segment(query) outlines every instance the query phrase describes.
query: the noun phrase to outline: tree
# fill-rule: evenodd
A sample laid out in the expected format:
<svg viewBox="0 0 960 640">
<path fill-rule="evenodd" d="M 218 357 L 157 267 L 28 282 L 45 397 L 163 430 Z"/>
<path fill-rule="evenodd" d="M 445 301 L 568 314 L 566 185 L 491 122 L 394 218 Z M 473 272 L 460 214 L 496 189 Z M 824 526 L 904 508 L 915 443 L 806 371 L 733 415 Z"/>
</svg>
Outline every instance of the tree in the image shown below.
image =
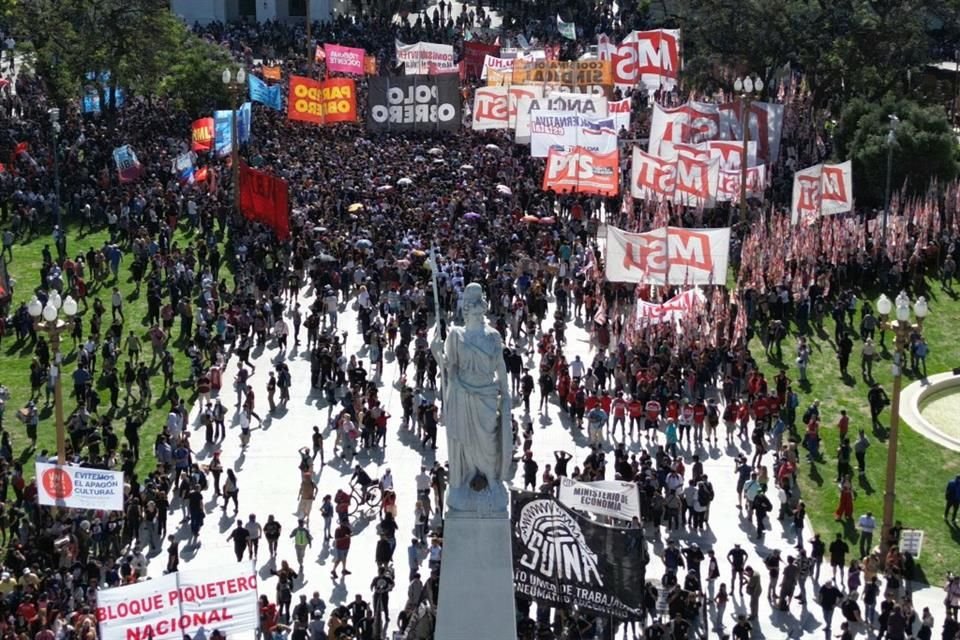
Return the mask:
<svg viewBox="0 0 960 640">
<path fill-rule="evenodd" d="M 226 50 L 195 35 L 160 2 L 153 0 L 33 0 L 17 4 L 13 16 L 14 23 L 20 25 L 20 32 L 29 34 L 38 72 L 47 80 L 51 91 L 57 101 L 63 103 L 76 99 L 85 85 L 102 91 L 99 78 L 109 77 L 110 88 L 122 87 L 129 92 L 149 98 L 156 96 L 181 96 L 186 103 L 201 104 L 223 100 L 224 89 L 218 79 L 221 68 L 231 60 Z M 98 79 L 91 81 L 86 76 L 92 71 Z M 185 68 L 194 64 L 195 70 L 191 72 Z M 197 76 L 207 73 L 201 82 Z M 213 67 L 217 68 L 215 73 L 208 73 Z"/>
<path fill-rule="evenodd" d="M 850 101 L 843 110 L 834 134 L 834 150 L 838 160 L 851 159 L 853 164 L 854 192 L 858 203 L 873 206 L 883 206 L 886 180 L 890 115 L 894 113 L 899 119 L 893 149 L 891 188 L 896 192 L 906 185 L 905 196 L 925 192 L 933 179 L 943 184 L 957 177 L 960 166 L 960 150 L 942 107 L 924 107 L 913 101 L 886 96 L 879 104 L 858 98 Z"/>
<path fill-rule="evenodd" d="M 934 5 L 939 6 L 943 0 L 835 0 L 677 0 L 675 17 L 684 33 L 685 79 L 697 87 L 710 88 L 711 83 L 731 87 L 734 76 L 747 72 L 757 73 L 767 81 L 786 64 L 805 73 L 817 106 L 840 106 L 852 97 L 879 98 L 889 91 L 907 88 L 907 71 L 918 69 L 928 61 L 931 43 L 924 20 Z"/>
</svg>

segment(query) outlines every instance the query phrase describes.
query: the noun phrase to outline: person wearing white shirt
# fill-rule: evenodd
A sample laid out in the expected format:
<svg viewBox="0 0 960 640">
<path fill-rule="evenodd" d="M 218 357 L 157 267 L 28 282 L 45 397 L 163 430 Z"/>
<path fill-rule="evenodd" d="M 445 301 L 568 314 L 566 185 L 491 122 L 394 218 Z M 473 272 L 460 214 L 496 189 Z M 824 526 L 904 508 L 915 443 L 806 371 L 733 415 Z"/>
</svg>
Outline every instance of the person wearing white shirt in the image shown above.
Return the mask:
<svg viewBox="0 0 960 640">
<path fill-rule="evenodd" d="M 570 363 L 569 368 L 571 379 L 578 380 L 583 377 L 585 369 L 584 363 L 582 361 L 579 355 L 577 355 L 574 360 Z"/>
</svg>

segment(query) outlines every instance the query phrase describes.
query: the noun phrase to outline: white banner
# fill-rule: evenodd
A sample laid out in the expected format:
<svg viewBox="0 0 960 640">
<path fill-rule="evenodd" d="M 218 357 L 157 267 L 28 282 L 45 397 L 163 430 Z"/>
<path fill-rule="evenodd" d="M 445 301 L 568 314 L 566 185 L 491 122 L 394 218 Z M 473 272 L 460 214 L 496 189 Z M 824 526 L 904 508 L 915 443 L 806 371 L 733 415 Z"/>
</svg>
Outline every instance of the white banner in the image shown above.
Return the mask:
<svg viewBox="0 0 960 640">
<path fill-rule="evenodd" d="M 502 58 L 486 54 L 483 67 L 481 74 L 481 79 L 487 80 L 488 70 L 492 70 L 501 73 L 512 74 L 515 58 Z"/>
<path fill-rule="evenodd" d="M 404 71 L 406 75 L 423 74 L 429 74 L 431 63 L 441 68 L 455 66 L 453 46 L 426 42 L 420 42 L 408 45 L 395 40 L 397 64 L 404 63 Z"/>
<path fill-rule="evenodd" d="M 606 117 L 608 113 L 608 103 L 606 97 L 585 94 L 563 93 L 556 92 L 542 98 L 520 98 L 517 107 L 515 142 L 519 144 L 530 144 L 531 139 L 530 120 L 530 114 L 532 110 L 544 110 L 564 112 L 572 112 L 591 117 Z"/>
<path fill-rule="evenodd" d="M 716 202 L 740 202 L 742 171 L 738 169 L 732 171 L 720 170 L 716 198 Z M 766 188 L 766 165 L 747 168 L 747 197 L 761 197 Z"/>
<path fill-rule="evenodd" d="M 615 128 L 618 134 L 623 129 L 630 130 L 631 110 L 632 99 L 627 98 L 617 101 L 608 101 L 608 115 L 614 119 Z"/>
<path fill-rule="evenodd" d="M 36 473 L 38 496 L 38 503 L 42 505 L 56 506 L 70 508 L 115 511 L 123 511 L 123 492 L 124 484 L 122 472 L 89 468 L 66 466 L 60 467 L 54 464 L 36 462 Z"/>
<path fill-rule="evenodd" d="M 714 206 L 719 178 L 719 159 L 707 157 L 706 152 L 694 154 L 676 152 L 674 158 L 664 158 L 649 154 L 634 145 L 631 170 L 631 194 L 634 198 L 646 200 L 670 200 L 678 204 L 708 208 Z"/>
<path fill-rule="evenodd" d="M 674 154 L 673 145 L 679 143 L 690 143 L 694 144 L 716 140 L 743 141 L 742 119 L 740 115 L 741 105 L 740 101 L 721 105 L 710 103 L 689 102 L 679 107 L 665 109 L 655 103 L 653 107 L 648 152 L 663 157 L 670 157 Z M 756 142 L 755 161 L 767 163 L 777 160 L 783 123 L 783 105 L 755 101 L 750 104 L 748 123 L 750 140 Z"/>
<path fill-rule="evenodd" d="M 472 119 L 472 129 L 477 130 L 499 129 L 516 128 L 518 104 L 522 98 L 533 99 L 542 97 L 543 89 L 540 85 L 514 85 L 496 87 L 478 87 L 475 92 Z"/>
<path fill-rule="evenodd" d="M 698 287 L 677 295 L 662 303 L 652 303 L 641 299 L 637 300 L 635 319 L 637 326 L 641 327 L 647 325 L 678 321 L 697 308 L 705 301 L 705 297 Z"/>
<path fill-rule="evenodd" d="M 806 224 L 811 224 L 823 215 L 831 215 L 851 211 L 853 207 L 852 178 L 852 164 L 850 160 L 837 165 L 819 164 L 795 173 L 792 198 L 792 221 L 794 225 L 802 220 Z"/>
<path fill-rule="evenodd" d="M 560 479 L 559 500 L 562 504 L 572 509 L 626 521 L 630 521 L 635 517 L 639 518 L 639 489 L 635 483 L 611 481 L 581 482 L 565 477 Z"/>
<path fill-rule="evenodd" d="M 259 614 L 256 571 L 251 562 L 238 565 L 230 563 L 213 569 L 192 568 L 125 586 L 98 591 L 96 614 L 100 629 L 100 640 L 180 640 L 185 635 L 208 638 L 216 628 L 229 638 L 233 634 L 257 629 L 259 625 Z"/>
<path fill-rule="evenodd" d="M 631 88 L 640 83 L 644 84 L 650 94 L 654 93 L 662 86 L 669 90 L 675 87 L 681 65 L 680 52 L 680 30 L 659 29 L 651 31 L 634 31 L 627 35 L 619 46 L 614 46 L 605 35 L 598 38 L 598 55 L 601 60 L 611 60 L 613 64 L 613 74 L 616 85 L 622 89 Z"/>
<path fill-rule="evenodd" d="M 674 227 L 662 228 L 643 233 L 629 233 L 607 224 L 605 274 L 607 279 L 614 282 L 634 282 L 659 285 L 724 285 L 726 280 L 730 239 L 730 229 L 690 229 Z"/>
<path fill-rule="evenodd" d="M 530 114 L 531 126 L 531 157 L 547 157 L 551 149 L 561 152 L 570 152 L 577 147 L 599 154 L 608 154 L 618 149 L 617 138 L 612 117 L 594 118 L 575 113 L 543 110 L 532 110 Z"/>
</svg>

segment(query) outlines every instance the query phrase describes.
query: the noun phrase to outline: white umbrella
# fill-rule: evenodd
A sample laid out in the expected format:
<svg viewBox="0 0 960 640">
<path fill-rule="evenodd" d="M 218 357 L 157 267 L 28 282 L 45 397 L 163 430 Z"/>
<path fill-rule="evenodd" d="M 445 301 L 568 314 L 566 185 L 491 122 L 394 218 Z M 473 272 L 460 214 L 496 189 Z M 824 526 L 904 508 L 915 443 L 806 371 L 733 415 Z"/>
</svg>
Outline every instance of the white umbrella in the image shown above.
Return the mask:
<svg viewBox="0 0 960 640">
<path fill-rule="evenodd" d="M 398 185 L 407 186 L 413 184 L 413 180 L 407 177 L 402 177 L 404 178 L 400 178 L 397 182 Z"/>
<path fill-rule="evenodd" d="M 470 171 L 474 170 L 474 166 L 470 164 L 465 164 L 460 166 L 461 170 Z"/>
<path fill-rule="evenodd" d="M 446 163 L 444 159 L 440 158 L 436 158 L 433 162 L 435 164 L 444 164 Z"/>
<path fill-rule="evenodd" d="M 443 151 L 441 148 L 437 147 L 433 147 L 428 150 L 427 153 L 431 155 L 442 155 Z"/>
<path fill-rule="evenodd" d="M 389 191 L 393 189 L 393 185 L 384 185 L 377 187 L 376 191 L 381 192 Z"/>
<path fill-rule="evenodd" d="M 485 145 L 485 149 L 491 150 L 495 150 L 499 151 L 501 149 L 498 145 L 490 143 L 490 144 Z"/>
<path fill-rule="evenodd" d="M 507 186 L 503 184 L 498 184 L 495 189 L 500 193 L 506 195 L 512 195 L 512 190 Z"/>
<path fill-rule="evenodd" d="M 414 157 L 414 161 L 417 162 L 425 162 L 426 160 L 426 158 L 424 156 L 418 155 Z"/>
</svg>

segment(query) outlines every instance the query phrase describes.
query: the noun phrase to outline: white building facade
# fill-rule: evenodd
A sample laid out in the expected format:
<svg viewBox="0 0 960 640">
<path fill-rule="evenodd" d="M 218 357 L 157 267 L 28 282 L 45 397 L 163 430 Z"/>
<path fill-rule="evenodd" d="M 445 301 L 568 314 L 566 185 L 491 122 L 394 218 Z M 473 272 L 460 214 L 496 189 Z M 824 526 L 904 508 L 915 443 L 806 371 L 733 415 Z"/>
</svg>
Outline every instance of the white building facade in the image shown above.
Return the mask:
<svg viewBox="0 0 960 640">
<path fill-rule="evenodd" d="M 306 18 L 309 1 L 309 15 L 312 21 L 325 21 L 331 18 L 335 7 L 341 4 L 335 0 L 171 0 L 171 10 L 188 24 L 198 23 L 243 21 L 256 22 L 278 21 L 283 22 L 301 22 Z"/>
</svg>

